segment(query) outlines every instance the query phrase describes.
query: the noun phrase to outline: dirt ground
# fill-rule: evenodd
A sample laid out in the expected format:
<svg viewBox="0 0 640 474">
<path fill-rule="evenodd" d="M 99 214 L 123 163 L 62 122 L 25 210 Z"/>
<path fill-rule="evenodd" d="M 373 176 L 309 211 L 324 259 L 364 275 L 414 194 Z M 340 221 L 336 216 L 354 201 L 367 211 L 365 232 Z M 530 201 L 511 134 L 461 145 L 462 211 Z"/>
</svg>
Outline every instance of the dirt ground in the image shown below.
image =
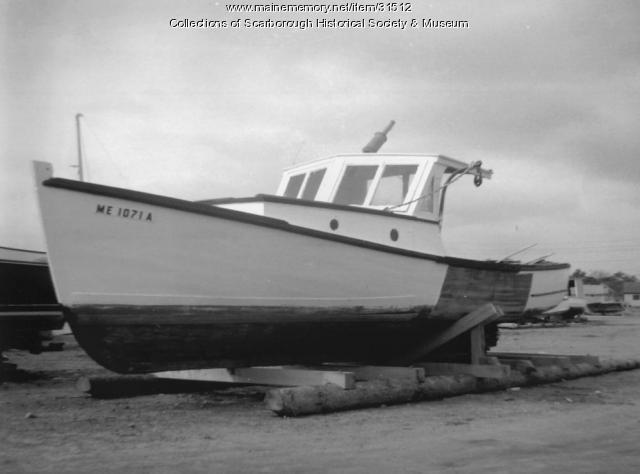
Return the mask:
<svg viewBox="0 0 640 474">
<path fill-rule="evenodd" d="M 440 401 L 377 408 L 300 418 L 279 418 L 266 409 L 261 400 L 262 392 L 255 389 L 238 389 L 186 394 L 159 394 L 107 400 L 93 399 L 74 388 L 79 376 L 108 374 L 86 357 L 71 336 L 62 336 L 66 344 L 65 351 L 34 355 L 14 350 L 5 354 L 22 369 L 21 378 L 0 384 L 0 472 L 163 472 L 324 472 L 347 473 L 375 472 L 514 473 L 553 472 L 636 473 L 640 468 L 640 370 L 621 372 L 541 386 L 450 398 Z M 608 358 L 640 358 L 640 312 L 617 316 L 591 316 L 588 322 L 565 327 L 503 330 L 497 350 L 565 354 L 590 354 Z"/>
</svg>

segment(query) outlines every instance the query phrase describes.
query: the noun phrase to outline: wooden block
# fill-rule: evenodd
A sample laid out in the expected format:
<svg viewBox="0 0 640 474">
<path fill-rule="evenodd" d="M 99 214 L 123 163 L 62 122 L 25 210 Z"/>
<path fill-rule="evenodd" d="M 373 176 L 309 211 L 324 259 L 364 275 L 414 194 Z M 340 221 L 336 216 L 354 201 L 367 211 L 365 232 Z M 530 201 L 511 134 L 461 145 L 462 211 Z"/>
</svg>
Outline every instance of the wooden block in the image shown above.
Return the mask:
<svg viewBox="0 0 640 474">
<path fill-rule="evenodd" d="M 391 380 L 404 380 L 422 382 L 425 377 L 424 369 L 420 367 L 373 366 L 363 366 L 344 364 L 332 364 L 329 363 L 316 366 L 287 366 L 284 368 L 305 369 L 328 371 L 350 372 L 354 374 L 356 382 L 380 379 Z"/>
<path fill-rule="evenodd" d="M 399 380 L 404 379 L 411 381 L 411 380 L 419 382 L 423 381 L 425 377 L 424 369 L 420 367 L 402 367 L 380 366 L 349 366 L 342 369 L 354 373 L 356 381 L 365 381 L 377 379 Z M 334 370 L 338 370 L 336 366 L 329 366 Z"/>
<path fill-rule="evenodd" d="M 510 367 L 505 365 L 492 365 L 470 364 L 448 363 L 441 363 L 432 362 L 428 363 L 421 363 L 416 365 L 424 368 L 426 376 L 439 375 L 456 375 L 460 374 L 469 375 L 482 378 L 502 378 L 510 375 Z"/>
<path fill-rule="evenodd" d="M 188 380 L 193 380 L 264 385 L 289 386 L 334 384 L 343 389 L 352 389 L 355 385 L 355 377 L 352 372 L 282 368 L 278 367 L 253 367 L 249 368 L 219 369 L 207 369 L 176 371 L 158 372 L 153 375 L 159 378 L 166 378 Z"/>
<path fill-rule="evenodd" d="M 375 379 L 391 379 L 395 380 L 402 379 L 414 380 L 420 382 L 424 381 L 425 377 L 425 372 L 423 368 L 419 367 L 401 367 L 379 366 L 361 366 L 353 368 L 356 376 L 356 380 L 361 380 L 363 381 Z"/>
</svg>

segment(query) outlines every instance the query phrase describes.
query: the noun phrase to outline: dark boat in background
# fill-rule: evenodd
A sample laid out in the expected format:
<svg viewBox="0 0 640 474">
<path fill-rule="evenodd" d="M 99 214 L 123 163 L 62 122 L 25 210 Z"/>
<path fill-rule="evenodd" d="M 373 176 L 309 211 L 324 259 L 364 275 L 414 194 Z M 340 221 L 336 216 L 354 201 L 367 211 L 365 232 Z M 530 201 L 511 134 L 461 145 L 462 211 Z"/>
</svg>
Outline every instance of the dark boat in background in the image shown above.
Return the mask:
<svg viewBox="0 0 640 474">
<path fill-rule="evenodd" d="M 64 324 L 63 313 L 55 295 L 46 254 L 43 252 L 5 247 L 0 247 L 0 352 L 7 349 L 22 349 L 37 353 L 42 352 L 42 341 L 48 338 L 49 331 L 62 328 Z"/>
</svg>

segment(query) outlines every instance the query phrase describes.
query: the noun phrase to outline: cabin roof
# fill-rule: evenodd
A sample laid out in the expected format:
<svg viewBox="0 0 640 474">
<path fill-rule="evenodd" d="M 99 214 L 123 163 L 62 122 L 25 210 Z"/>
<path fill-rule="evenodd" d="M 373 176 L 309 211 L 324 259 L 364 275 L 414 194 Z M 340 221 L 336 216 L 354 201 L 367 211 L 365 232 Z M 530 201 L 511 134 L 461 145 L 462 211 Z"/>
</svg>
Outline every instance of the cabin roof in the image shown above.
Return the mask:
<svg viewBox="0 0 640 474">
<path fill-rule="evenodd" d="M 302 167 L 310 167 L 314 165 L 319 165 L 339 159 L 346 158 L 350 159 L 359 158 L 364 163 L 368 162 L 377 163 L 386 159 L 408 159 L 416 162 L 437 161 L 455 169 L 463 169 L 469 165 L 469 163 L 446 156 L 447 155 L 435 154 L 401 153 L 355 153 L 351 154 L 338 154 L 298 163 L 284 168 L 284 173 Z M 483 177 L 489 178 L 492 173 L 490 170 L 483 170 Z"/>
</svg>

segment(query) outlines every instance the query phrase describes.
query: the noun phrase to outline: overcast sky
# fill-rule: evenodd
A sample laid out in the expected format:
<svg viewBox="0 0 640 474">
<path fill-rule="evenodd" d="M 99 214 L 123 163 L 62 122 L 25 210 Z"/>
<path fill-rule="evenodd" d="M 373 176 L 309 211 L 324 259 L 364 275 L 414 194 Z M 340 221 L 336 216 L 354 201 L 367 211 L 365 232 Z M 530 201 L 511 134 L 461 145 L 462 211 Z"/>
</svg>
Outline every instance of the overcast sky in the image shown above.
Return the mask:
<svg viewBox="0 0 640 474">
<path fill-rule="evenodd" d="M 52 161 L 57 177 L 76 177 L 75 113 L 84 113 L 83 136 L 88 181 L 190 199 L 275 193 L 282 167 L 331 154 L 356 152 L 391 119 L 398 121 L 382 151 L 444 154 L 466 161 L 480 160 L 496 174 L 479 189 L 469 179 L 461 180 L 449 191 L 443 233 L 444 242 L 451 255 L 478 258 L 500 258 L 530 245 L 537 245 L 518 257 L 526 261 L 546 255 L 584 270 L 622 271 L 640 276 L 640 27 L 640 1 L 413 1 L 411 12 L 330 14 L 296 13 L 226 13 L 224 1 L 1 0 L 0 5 L 0 245 L 45 250 L 31 172 L 31 160 Z M 218 20 L 317 19 L 465 20 L 468 29 L 404 28 L 173 28 L 170 19 Z"/>
</svg>

